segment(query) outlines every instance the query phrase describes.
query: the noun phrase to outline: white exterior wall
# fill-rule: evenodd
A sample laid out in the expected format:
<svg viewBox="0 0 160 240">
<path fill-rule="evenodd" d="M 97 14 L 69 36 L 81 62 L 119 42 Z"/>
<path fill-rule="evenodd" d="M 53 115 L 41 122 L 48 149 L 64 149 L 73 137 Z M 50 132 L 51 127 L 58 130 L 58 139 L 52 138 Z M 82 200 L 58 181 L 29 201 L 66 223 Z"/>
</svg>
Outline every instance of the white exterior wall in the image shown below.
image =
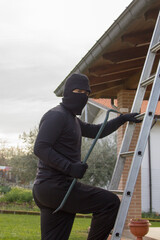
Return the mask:
<svg viewBox="0 0 160 240">
<path fill-rule="evenodd" d="M 103 123 L 104 120 L 106 116 L 107 112 L 103 110 L 100 110 L 97 115 L 93 122 L 93 124 L 96 124 Z M 113 133 L 107 136 L 102 139 L 101 139 L 97 141 L 102 141 L 102 143 L 104 139 L 104 142 L 106 138 L 110 139 L 111 142 L 115 140 L 115 138 L 113 138 L 113 137 L 115 133 Z M 111 112 L 109 115 L 108 121 L 116 117 L 118 115 L 115 113 Z"/>
<path fill-rule="evenodd" d="M 160 213 L 160 122 L 158 121 L 154 126 L 151 131 L 150 136 L 151 154 L 151 166 L 152 184 L 152 211 L 155 212 Z M 142 211 L 147 212 L 150 210 L 149 191 L 149 174 L 148 155 L 148 145 L 147 145 L 142 163 L 141 173 L 142 183 Z"/>
<path fill-rule="evenodd" d="M 103 110 L 100 110 L 97 115 L 93 122 L 94 124 L 98 124 L 103 122 L 106 116 L 106 114 L 107 112 Z M 116 114 L 112 112 L 109 114 L 109 119 L 107 120 L 110 120 L 116 117 Z"/>
</svg>

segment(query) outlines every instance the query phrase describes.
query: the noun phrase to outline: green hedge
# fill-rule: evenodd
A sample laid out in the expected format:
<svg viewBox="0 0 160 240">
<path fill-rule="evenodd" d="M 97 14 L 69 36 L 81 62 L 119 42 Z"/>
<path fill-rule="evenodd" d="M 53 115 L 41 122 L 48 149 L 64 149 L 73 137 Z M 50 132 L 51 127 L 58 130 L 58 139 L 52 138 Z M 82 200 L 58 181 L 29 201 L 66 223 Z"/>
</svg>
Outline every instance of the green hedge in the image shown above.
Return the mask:
<svg viewBox="0 0 160 240">
<path fill-rule="evenodd" d="M 31 203 L 33 202 L 33 198 L 32 191 L 30 190 L 18 187 L 13 187 L 12 189 L 0 198 L 0 202 L 11 203 L 15 202 L 16 203 Z"/>
<path fill-rule="evenodd" d="M 1 193 L 5 194 L 11 190 L 11 187 L 9 186 L 2 186 L 4 185 L 0 186 L 0 193 Z"/>
<path fill-rule="evenodd" d="M 151 220 L 155 219 L 158 220 L 159 219 L 160 221 L 160 214 L 155 212 L 142 212 L 142 218 L 145 218 L 150 220 L 153 219 Z"/>
</svg>

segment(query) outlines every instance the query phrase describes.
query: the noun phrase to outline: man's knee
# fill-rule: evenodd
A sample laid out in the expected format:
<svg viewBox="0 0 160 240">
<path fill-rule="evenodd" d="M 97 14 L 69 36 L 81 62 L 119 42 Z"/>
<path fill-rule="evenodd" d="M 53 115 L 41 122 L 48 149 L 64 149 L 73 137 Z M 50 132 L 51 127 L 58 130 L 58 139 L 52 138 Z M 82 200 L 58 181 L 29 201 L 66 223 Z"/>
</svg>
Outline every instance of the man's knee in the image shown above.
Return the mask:
<svg viewBox="0 0 160 240">
<path fill-rule="evenodd" d="M 116 208 L 119 208 L 120 204 L 120 200 L 118 196 L 114 194 L 114 203 Z"/>
<path fill-rule="evenodd" d="M 118 211 L 120 204 L 120 200 L 118 196 L 117 195 L 110 192 L 109 192 L 105 194 L 104 197 L 103 201 L 104 201 L 105 208 L 106 210 L 110 209 L 112 211 Z"/>
<path fill-rule="evenodd" d="M 118 196 L 115 194 L 113 194 L 111 200 L 111 204 L 112 202 L 113 209 L 119 209 L 120 204 L 120 200 Z"/>
</svg>

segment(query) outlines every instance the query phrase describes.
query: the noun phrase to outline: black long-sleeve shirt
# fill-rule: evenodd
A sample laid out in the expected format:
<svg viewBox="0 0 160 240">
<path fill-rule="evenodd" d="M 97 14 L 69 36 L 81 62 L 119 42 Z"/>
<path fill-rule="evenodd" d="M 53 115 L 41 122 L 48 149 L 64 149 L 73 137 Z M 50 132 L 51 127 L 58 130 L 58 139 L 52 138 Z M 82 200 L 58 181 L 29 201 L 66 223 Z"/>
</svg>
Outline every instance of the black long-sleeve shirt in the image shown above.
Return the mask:
<svg viewBox="0 0 160 240">
<path fill-rule="evenodd" d="M 90 138 L 95 138 L 102 124 L 92 124 L 86 123 L 82 121 L 65 108 L 62 104 L 61 104 L 56 107 L 48 111 L 42 118 L 40 123 L 39 132 L 37 138 L 35 142 L 34 151 L 35 155 L 39 158 L 37 179 L 41 179 L 50 178 L 60 179 L 65 176 L 69 176 L 69 172 L 71 164 L 81 161 L 81 140 L 82 136 Z M 120 116 L 112 120 L 108 121 L 100 137 L 101 138 L 106 136 L 117 130 L 125 121 L 122 116 Z"/>
</svg>

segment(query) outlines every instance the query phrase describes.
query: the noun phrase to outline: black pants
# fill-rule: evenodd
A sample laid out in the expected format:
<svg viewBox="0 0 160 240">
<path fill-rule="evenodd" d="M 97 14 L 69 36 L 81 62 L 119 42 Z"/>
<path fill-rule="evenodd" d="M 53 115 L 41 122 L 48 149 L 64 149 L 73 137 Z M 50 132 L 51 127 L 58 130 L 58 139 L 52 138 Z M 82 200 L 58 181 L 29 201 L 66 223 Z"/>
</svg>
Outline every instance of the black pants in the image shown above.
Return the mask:
<svg viewBox="0 0 160 240">
<path fill-rule="evenodd" d="M 84 214 L 93 213 L 91 224 L 91 228 L 89 233 L 88 240 L 106 240 L 108 236 L 114 225 L 115 220 L 119 206 L 120 202 L 118 197 L 114 194 L 108 191 L 103 189 L 82 184 L 77 182 L 67 200 L 65 205 L 62 210 L 54 214 L 52 214 L 55 209 L 59 206 L 71 182 L 66 183 L 66 187 L 55 187 L 53 181 L 54 180 L 48 180 L 39 184 L 35 184 L 33 188 L 33 193 L 35 201 L 41 211 L 41 232 L 42 240 L 68 240 L 72 227 L 76 213 L 82 213 Z"/>
</svg>

